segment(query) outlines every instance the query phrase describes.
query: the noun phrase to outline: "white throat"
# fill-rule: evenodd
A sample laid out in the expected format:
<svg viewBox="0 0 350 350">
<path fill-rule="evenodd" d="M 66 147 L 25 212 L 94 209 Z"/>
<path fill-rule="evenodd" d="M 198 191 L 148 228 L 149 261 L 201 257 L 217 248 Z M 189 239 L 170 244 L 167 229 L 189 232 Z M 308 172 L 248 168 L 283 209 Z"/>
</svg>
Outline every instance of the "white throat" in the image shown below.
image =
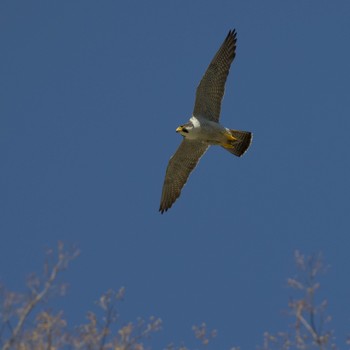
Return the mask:
<svg viewBox="0 0 350 350">
<path fill-rule="evenodd" d="M 198 119 L 196 117 L 192 116 L 190 119 L 190 121 L 193 125 L 195 129 L 196 128 L 200 127 L 200 123 Z"/>
</svg>

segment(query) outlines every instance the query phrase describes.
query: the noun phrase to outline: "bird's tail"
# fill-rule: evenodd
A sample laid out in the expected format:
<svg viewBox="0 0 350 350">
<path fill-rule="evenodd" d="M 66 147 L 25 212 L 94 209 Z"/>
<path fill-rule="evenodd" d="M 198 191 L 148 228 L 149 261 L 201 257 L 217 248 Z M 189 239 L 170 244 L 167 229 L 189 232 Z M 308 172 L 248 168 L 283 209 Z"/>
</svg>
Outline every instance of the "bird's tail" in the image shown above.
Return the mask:
<svg viewBox="0 0 350 350">
<path fill-rule="evenodd" d="M 231 153 L 239 157 L 243 155 L 246 152 L 250 145 L 252 141 L 253 136 L 251 132 L 234 130 L 230 129 L 229 131 L 230 135 L 228 135 L 228 137 L 227 144 L 223 145 L 222 147 L 229 151 Z"/>
</svg>

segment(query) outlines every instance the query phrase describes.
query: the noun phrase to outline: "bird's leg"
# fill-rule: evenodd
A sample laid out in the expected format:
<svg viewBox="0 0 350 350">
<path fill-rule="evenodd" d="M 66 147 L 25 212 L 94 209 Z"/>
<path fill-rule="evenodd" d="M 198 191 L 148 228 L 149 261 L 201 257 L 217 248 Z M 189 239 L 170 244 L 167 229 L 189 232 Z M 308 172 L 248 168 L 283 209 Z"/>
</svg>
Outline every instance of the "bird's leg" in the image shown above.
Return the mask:
<svg viewBox="0 0 350 350">
<path fill-rule="evenodd" d="M 230 132 L 225 132 L 224 135 L 225 139 L 223 143 L 220 145 L 223 146 L 225 148 L 231 149 L 235 147 L 235 144 L 237 140 Z"/>
<path fill-rule="evenodd" d="M 237 141 L 237 138 L 233 137 L 231 133 L 227 132 L 223 135 L 226 137 L 226 138 L 228 142 Z"/>
</svg>

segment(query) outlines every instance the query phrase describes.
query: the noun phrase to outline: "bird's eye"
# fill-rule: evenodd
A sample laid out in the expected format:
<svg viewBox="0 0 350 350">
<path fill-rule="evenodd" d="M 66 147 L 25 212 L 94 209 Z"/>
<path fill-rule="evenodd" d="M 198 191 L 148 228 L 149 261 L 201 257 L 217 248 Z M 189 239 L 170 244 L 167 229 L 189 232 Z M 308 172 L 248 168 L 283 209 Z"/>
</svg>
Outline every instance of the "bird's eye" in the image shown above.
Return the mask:
<svg viewBox="0 0 350 350">
<path fill-rule="evenodd" d="M 182 131 L 186 133 L 188 133 L 188 130 L 186 128 L 182 128 Z"/>
</svg>

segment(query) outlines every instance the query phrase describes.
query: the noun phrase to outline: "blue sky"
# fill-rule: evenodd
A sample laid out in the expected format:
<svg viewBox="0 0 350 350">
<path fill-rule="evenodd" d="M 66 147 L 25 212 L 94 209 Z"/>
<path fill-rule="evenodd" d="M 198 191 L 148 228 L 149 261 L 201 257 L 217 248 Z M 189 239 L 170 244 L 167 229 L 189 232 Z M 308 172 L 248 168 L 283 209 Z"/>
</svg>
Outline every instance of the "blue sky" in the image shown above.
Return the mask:
<svg viewBox="0 0 350 350">
<path fill-rule="evenodd" d="M 68 295 L 57 303 L 65 309 L 65 315 L 72 324 L 81 322 L 100 294 L 110 288 L 127 287 L 122 316 L 125 321 L 155 315 L 162 318 L 164 330 L 153 341 L 155 349 L 174 341 L 193 346 L 191 326 L 204 321 L 219 332 L 212 348 L 228 349 L 235 344 L 249 350 L 262 343 L 263 331 L 286 330 L 288 322 L 282 314 L 290 294 L 286 287 L 286 278 L 293 274 L 293 251 L 298 249 L 307 254 L 322 251 L 330 267 L 321 293 L 329 299 L 337 340 L 341 348 L 350 329 L 349 237 L 350 119 L 349 91 L 350 85 L 350 3 L 346 1 L 181 1 L 0 1 L 0 161 L 0 229 L 2 241 L 0 248 L 0 280 L 11 288 L 20 289 L 28 272 L 40 270 L 45 249 L 56 245 L 58 240 L 79 246 L 81 254 L 64 276 L 70 287 Z M 174 206 L 163 216 L 157 212 L 167 162 L 182 139 L 174 130 L 191 116 L 196 88 L 207 66 L 231 28 L 236 28 L 238 35 L 237 54 L 231 68 L 222 109 L 221 121 L 227 127 L 253 131 L 253 144 L 245 156 L 239 160 L 220 148 L 211 148 L 203 158 Z"/>
</svg>

